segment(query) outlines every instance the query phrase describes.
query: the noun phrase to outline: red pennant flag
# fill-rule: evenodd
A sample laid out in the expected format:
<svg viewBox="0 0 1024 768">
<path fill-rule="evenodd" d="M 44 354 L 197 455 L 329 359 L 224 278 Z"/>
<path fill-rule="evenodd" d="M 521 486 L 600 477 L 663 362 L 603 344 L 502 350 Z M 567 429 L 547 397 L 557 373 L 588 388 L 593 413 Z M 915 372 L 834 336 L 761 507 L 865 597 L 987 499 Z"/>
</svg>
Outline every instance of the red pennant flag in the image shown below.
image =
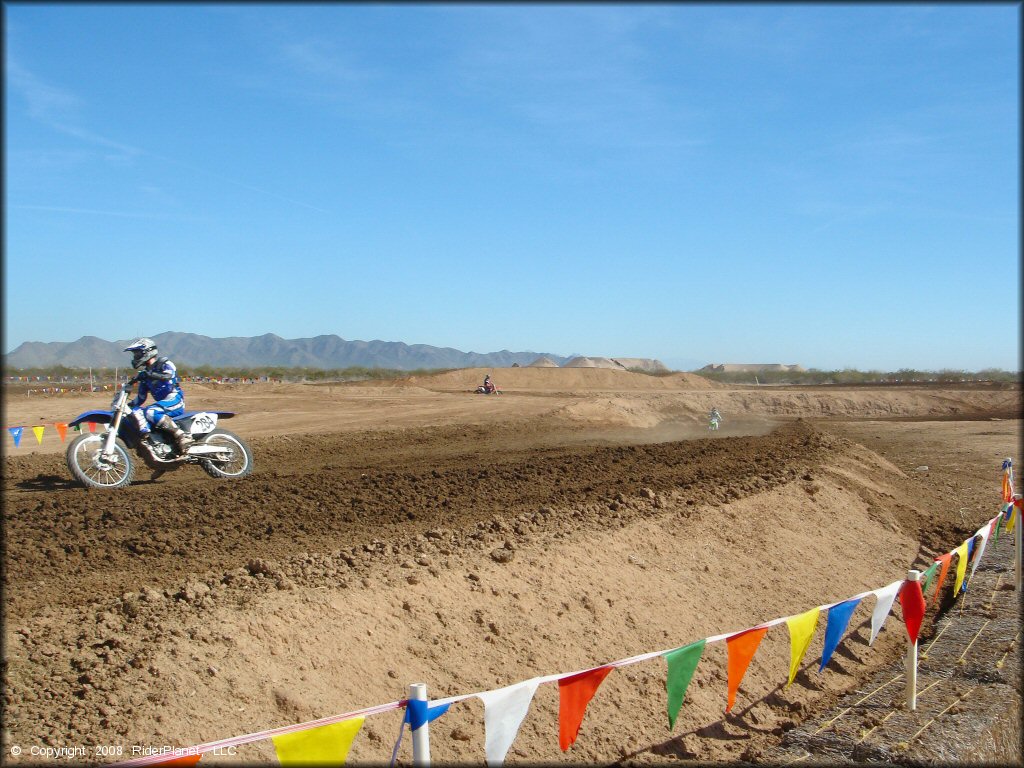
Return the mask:
<svg viewBox="0 0 1024 768">
<path fill-rule="evenodd" d="M 926 609 L 926 605 L 921 586 L 920 581 L 906 580 L 900 590 L 899 599 L 903 614 L 904 620 L 911 643 L 916 643 L 924 614 Z"/>
<path fill-rule="evenodd" d="M 96 426 L 95 422 L 88 422 L 89 430 L 91 432 L 95 432 L 95 428 Z"/>
<path fill-rule="evenodd" d="M 727 638 L 728 666 L 728 698 L 726 712 L 730 711 L 734 704 L 739 685 L 760 643 L 769 629 L 764 627 L 747 630 Z"/>
<path fill-rule="evenodd" d="M 564 678 L 559 680 L 559 746 L 565 752 L 576 740 L 587 706 L 606 677 L 614 667 L 604 666 Z"/>
</svg>

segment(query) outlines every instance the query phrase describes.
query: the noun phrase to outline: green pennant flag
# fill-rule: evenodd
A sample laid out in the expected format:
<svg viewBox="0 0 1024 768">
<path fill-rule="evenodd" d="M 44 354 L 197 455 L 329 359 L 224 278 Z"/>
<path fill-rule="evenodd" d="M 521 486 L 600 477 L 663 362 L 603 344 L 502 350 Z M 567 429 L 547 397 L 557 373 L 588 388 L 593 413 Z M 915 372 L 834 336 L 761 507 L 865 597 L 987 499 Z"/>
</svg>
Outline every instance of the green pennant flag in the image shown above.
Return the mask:
<svg viewBox="0 0 1024 768">
<path fill-rule="evenodd" d="M 689 645 L 676 649 L 665 654 L 668 667 L 666 686 L 668 697 L 668 714 L 670 726 L 670 730 L 674 728 L 674 724 L 697 665 L 702 655 L 707 639 L 702 639 Z"/>
<path fill-rule="evenodd" d="M 941 564 L 940 561 L 935 561 L 924 573 L 922 579 L 922 593 L 926 593 L 932 580 L 935 576 Z"/>
</svg>

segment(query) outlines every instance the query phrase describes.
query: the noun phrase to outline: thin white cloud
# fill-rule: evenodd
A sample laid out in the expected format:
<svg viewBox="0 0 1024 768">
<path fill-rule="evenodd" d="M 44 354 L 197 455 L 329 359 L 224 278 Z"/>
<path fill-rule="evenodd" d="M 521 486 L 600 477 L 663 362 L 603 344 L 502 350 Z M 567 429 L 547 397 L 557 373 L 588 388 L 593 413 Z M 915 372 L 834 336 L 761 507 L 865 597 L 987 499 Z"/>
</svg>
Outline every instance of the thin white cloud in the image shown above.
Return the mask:
<svg viewBox="0 0 1024 768">
<path fill-rule="evenodd" d="M 29 116 L 34 119 L 63 134 L 134 157 L 143 153 L 140 149 L 105 137 L 75 125 L 84 102 L 79 96 L 42 80 L 26 68 L 14 57 L 9 54 L 6 63 L 7 72 L 12 89 L 25 99 Z"/>
<path fill-rule="evenodd" d="M 29 115 L 34 118 L 46 122 L 65 117 L 76 111 L 82 104 L 81 99 L 69 92 L 42 81 L 31 72 L 26 69 L 12 56 L 8 53 L 6 64 L 6 76 L 11 89 L 21 95 L 26 101 Z"/>
<path fill-rule="evenodd" d="M 108 160 L 118 162 L 143 156 L 154 158 L 214 177 L 226 183 L 294 205 L 325 213 L 329 213 L 325 209 L 243 182 L 229 178 L 209 170 L 196 167 L 123 142 L 113 140 L 76 124 L 79 111 L 84 103 L 81 98 L 63 89 L 44 82 L 8 53 L 7 62 L 7 72 L 12 88 L 22 95 L 28 106 L 29 116 L 55 130 L 84 142 L 115 151 L 120 155 L 109 156 Z M 148 218 L 163 218 L 158 215 L 125 213 L 78 208 L 63 208 L 55 206 L 50 208 L 38 207 L 36 209 L 102 215 Z"/>
<path fill-rule="evenodd" d="M 104 210 L 62 206 L 32 205 L 19 204 L 10 206 L 11 210 L 26 210 L 59 213 L 66 213 L 78 215 L 104 216 L 137 219 L 151 219 L 182 220 L 184 217 L 148 212 L 136 212 Z M 193 220 L 194 217 L 187 217 Z"/>
<path fill-rule="evenodd" d="M 682 89 L 656 77 L 659 62 L 643 41 L 646 35 L 663 28 L 672 15 L 659 9 L 646 9 L 647 13 L 635 14 L 612 8 L 562 7 L 521 9 L 512 7 L 484 10 L 464 37 L 465 47 L 456 53 L 454 75 L 463 90 L 482 100 L 493 100 L 525 126 L 577 146 L 582 143 L 606 148 L 693 147 L 706 143 L 696 124 L 701 115 Z"/>
<path fill-rule="evenodd" d="M 315 39 L 308 39 L 300 41 L 285 41 L 280 44 L 280 54 L 284 61 L 303 72 L 341 84 L 354 84 L 364 82 L 369 79 L 369 74 L 344 58 L 335 45 L 327 41 Z"/>
</svg>

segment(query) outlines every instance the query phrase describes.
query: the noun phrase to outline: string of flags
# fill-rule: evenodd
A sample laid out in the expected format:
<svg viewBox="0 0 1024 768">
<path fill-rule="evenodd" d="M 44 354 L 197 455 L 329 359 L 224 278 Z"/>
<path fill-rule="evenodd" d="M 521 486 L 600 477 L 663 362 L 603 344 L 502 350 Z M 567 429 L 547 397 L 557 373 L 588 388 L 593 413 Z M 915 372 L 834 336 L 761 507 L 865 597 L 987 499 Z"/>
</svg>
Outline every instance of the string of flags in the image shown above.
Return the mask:
<svg viewBox="0 0 1024 768">
<path fill-rule="evenodd" d="M 798 614 L 776 619 L 742 630 L 705 638 L 680 647 L 645 653 L 576 672 L 537 677 L 495 690 L 459 695 L 429 702 L 407 699 L 322 719 L 236 737 L 158 755 L 147 755 L 118 765 L 195 765 L 205 753 L 222 754 L 225 749 L 269 738 L 282 766 L 318 764 L 343 765 L 366 717 L 404 707 L 406 711 L 392 757 L 393 766 L 406 723 L 413 732 L 446 713 L 452 704 L 474 697 L 483 701 L 485 733 L 484 752 L 487 766 L 502 766 L 541 683 L 558 682 L 558 741 L 563 752 L 571 748 L 579 736 L 587 708 L 603 682 L 615 669 L 661 657 L 666 663 L 666 713 L 670 732 L 674 729 L 690 683 L 708 644 L 725 641 L 727 654 L 726 714 L 733 709 L 741 682 L 766 633 L 775 626 L 786 625 L 790 641 L 790 665 L 785 688 L 792 684 L 809 648 L 823 611 L 826 615 L 823 648 L 818 671 L 822 673 L 846 633 L 854 611 L 866 597 L 874 597 L 869 645 L 874 643 L 897 598 L 901 605 L 903 622 L 910 642 L 916 643 L 927 608 L 929 592 L 936 603 L 956 557 L 953 599 L 965 593 L 990 539 L 997 543 L 1001 530 L 1010 534 L 1018 524 L 1023 502 L 1014 490 L 1011 460 L 1003 462 L 1002 505 L 1000 512 L 954 549 L 935 558 L 919 580 L 901 580 L 836 603 L 819 606 Z"/>
<path fill-rule="evenodd" d="M 30 427 L 20 426 L 8 427 L 7 430 L 13 440 L 14 447 L 19 448 L 26 429 L 30 429 L 36 440 L 36 444 L 42 445 L 44 433 L 45 435 L 46 425 L 38 425 Z M 67 434 L 69 427 L 68 423 L 57 422 L 52 425 L 62 443 L 66 441 Z M 89 422 L 84 425 L 91 432 L 95 432 L 97 428 L 97 424 L 93 422 Z M 82 432 L 82 425 L 80 424 L 70 428 L 75 432 Z"/>
</svg>

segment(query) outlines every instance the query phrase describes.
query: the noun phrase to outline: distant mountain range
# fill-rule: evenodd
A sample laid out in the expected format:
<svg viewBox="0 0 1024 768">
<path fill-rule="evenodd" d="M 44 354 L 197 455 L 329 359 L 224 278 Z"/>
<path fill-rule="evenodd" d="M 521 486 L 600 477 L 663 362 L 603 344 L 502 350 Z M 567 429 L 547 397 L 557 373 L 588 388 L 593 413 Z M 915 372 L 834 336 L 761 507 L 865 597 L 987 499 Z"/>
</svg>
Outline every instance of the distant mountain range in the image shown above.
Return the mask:
<svg viewBox="0 0 1024 768">
<path fill-rule="evenodd" d="M 166 332 L 152 337 L 161 351 L 180 366 L 203 366 L 247 368 L 262 366 L 305 367 L 320 369 L 341 369 L 356 366 L 405 370 L 446 368 L 527 366 L 543 355 L 561 366 L 571 358 L 548 353 L 502 351 L 487 353 L 464 352 L 451 348 L 380 341 L 347 341 L 336 335 L 323 335 L 311 338 L 284 339 L 274 334 L 251 337 L 214 338 L 190 333 Z M 4 357 L 5 369 L 62 366 L 74 368 L 126 367 L 131 357 L 122 351 L 132 340 L 107 341 L 93 336 L 87 336 L 73 342 L 25 342 Z"/>
</svg>

